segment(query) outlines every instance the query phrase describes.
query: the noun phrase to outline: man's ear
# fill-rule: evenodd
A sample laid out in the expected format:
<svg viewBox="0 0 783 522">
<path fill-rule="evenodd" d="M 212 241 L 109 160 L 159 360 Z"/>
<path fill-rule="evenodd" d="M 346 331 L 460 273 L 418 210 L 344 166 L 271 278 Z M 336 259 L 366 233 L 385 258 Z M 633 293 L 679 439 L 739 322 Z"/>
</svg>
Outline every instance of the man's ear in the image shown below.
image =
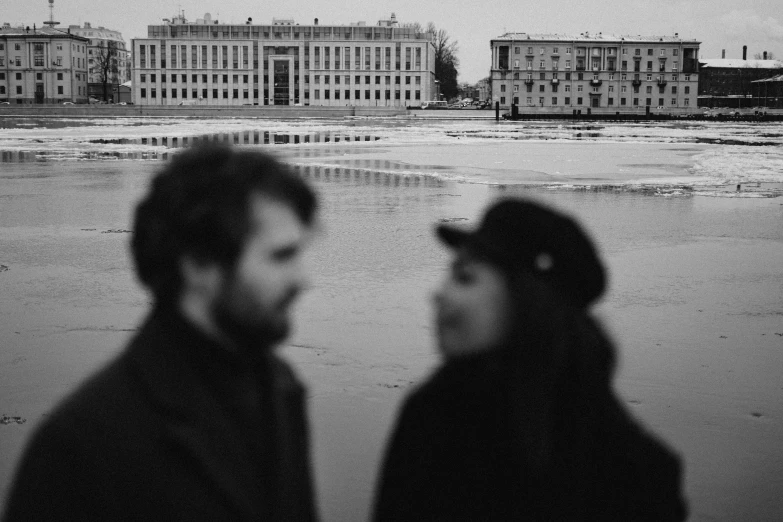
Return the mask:
<svg viewBox="0 0 783 522">
<path fill-rule="evenodd" d="M 190 256 L 185 255 L 180 260 L 180 268 L 183 286 L 182 293 L 205 298 L 210 300 L 218 295 L 222 287 L 224 276 L 224 269 L 217 263 L 200 261 Z"/>
</svg>

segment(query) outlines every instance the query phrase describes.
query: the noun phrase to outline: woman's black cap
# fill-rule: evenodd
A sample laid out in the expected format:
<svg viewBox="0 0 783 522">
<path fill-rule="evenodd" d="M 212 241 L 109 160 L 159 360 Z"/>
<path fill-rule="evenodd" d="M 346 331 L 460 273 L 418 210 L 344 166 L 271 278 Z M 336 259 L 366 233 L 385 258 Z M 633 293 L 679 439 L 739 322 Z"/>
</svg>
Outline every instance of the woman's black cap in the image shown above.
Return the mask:
<svg viewBox="0 0 783 522">
<path fill-rule="evenodd" d="M 586 307 L 602 295 L 606 285 L 606 273 L 591 240 L 572 218 L 534 202 L 520 199 L 504 199 L 492 205 L 486 212 L 478 229 L 468 230 L 446 225 L 438 225 L 437 233 L 441 240 L 453 248 L 464 247 L 506 271 L 526 271 L 548 282 L 561 291 L 565 297 L 578 306 Z"/>
</svg>

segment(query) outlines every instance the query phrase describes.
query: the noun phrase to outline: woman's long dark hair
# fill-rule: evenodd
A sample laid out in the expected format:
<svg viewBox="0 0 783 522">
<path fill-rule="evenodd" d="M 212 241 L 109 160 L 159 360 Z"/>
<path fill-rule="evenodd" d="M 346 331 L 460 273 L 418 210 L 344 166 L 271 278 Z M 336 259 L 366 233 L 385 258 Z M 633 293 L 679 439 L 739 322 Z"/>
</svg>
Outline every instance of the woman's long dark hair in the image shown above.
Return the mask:
<svg viewBox="0 0 783 522">
<path fill-rule="evenodd" d="M 512 423 L 512 450 L 520 470 L 526 470 L 520 482 L 520 502 L 527 495 L 534 495 L 537 500 L 526 499 L 527 506 L 536 505 L 548 511 L 540 514 L 544 519 L 548 516 L 578 519 L 588 511 L 585 504 L 596 501 L 590 498 L 595 476 L 604 476 L 599 468 L 613 465 L 607 457 L 607 431 L 630 429 L 627 418 L 612 389 L 611 381 L 615 365 L 615 349 L 599 323 L 591 316 L 586 308 L 573 305 L 567 296 L 546 282 L 527 272 L 515 272 L 500 268 L 505 272 L 512 299 L 512 328 L 502 350 L 509 396 L 508 401 Z"/>
</svg>

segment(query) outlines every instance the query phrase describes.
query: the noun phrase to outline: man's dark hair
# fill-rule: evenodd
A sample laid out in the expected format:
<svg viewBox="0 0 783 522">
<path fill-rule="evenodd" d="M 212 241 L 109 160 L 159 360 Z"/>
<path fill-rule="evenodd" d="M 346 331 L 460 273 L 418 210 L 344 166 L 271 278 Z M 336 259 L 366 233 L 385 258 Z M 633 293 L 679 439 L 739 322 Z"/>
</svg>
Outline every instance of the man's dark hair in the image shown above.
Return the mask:
<svg viewBox="0 0 783 522">
<path fill-rule="evenodd" d="M 257 151 L 238 151 L 227 146 L 204 143 L 179 154 L 153 178 L 149 192 L 136 208 L 132 251 L 139 279 L 154 293 L 158 305 L 171 305 L 179 297 L 182 281 L 179 264 L 184 255 L 200 262 L 213 262 L 230 269 L 239 257 L 252 227 L 250 198 L 255 195 L 263 195 L 289 205 L 305 225 L 310 226 L 317 206 L 316 197 L 312 189 L 286 166 L 268 155 Z"/>
</svg>

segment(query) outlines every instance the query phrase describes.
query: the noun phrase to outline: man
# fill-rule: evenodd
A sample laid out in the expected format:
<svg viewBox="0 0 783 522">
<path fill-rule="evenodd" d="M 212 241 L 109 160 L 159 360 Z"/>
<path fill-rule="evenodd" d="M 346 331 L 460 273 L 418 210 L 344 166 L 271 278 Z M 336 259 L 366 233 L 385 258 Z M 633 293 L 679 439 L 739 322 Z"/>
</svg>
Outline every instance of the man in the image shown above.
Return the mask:
<svg viewBox="0 0 783 522">
<path fill-rule="evenodd" d="M 150 192 L 136 210 L 132 250 L 138 275 L 154 296 L 154 308 L 126 350 L 58 407 L 36 433 L 24 456 L 7 503 L 6 520 L 96 519 L 261 520 L 315 520 L 303 392 L 292 371 L 272 351 L 289 331 L 289 307 L 306 284 L 301 253 L 311 237 L 317 202 L 312 189 L 278 162 L 262 154 L 209 145 L 180 153 L 152 182 Z"/>
</svg>

